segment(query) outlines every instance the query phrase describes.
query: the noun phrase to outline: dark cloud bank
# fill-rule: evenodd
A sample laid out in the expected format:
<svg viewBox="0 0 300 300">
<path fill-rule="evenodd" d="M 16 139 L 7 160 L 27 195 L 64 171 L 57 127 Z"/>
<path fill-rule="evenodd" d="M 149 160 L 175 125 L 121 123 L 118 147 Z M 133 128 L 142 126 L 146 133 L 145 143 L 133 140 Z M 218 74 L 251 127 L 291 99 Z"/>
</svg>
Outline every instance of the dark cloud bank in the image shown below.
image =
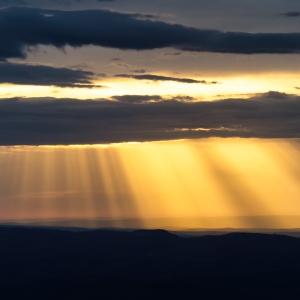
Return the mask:
<svg viewBox="0 0 300 300">
<path fill-rule="evenodd" d="M 112 48 L 142 50 L 169 47 L 183 50 L 249 54 L 260 53 L 300 53 L 300 33 L 263 33 L 223 32 L 212 30 L 203 30 L 176 24 L 172 24 L 145 19 L 139 14 L 126 14 L 112 11 L 100 10 L 67 11 L 57 10 L 46 10 L 22 7 L 0 9 L 0 59 L 4 60 L 10 58 L 25 58 L 26 48 L 41 45 L 52 45 L 58 47 L 69 45 L 73 47 L 78 47 L 86 45 L 95 45 Z"/>
<path fill-rule="evenodd" d="M 300 138 L 300 97 L 272 92 L 266 94 L 254 96 L 248 99 L 227 99 L 211 102 L 187 102 L 188 98 L 172 99 L 165 101 L 159 96 L 123 96 L 115 97 L 113 101 L 103 100 L 85 100 L 43 98 L 45 99 L 27 99 L 17 98 L 0 100 L 0 145 L 73 144 L 102 143 L 131 141 L 164 140 L 186 138 L 217 137 L 246 137 L 269 138 Z"/>
</svg>

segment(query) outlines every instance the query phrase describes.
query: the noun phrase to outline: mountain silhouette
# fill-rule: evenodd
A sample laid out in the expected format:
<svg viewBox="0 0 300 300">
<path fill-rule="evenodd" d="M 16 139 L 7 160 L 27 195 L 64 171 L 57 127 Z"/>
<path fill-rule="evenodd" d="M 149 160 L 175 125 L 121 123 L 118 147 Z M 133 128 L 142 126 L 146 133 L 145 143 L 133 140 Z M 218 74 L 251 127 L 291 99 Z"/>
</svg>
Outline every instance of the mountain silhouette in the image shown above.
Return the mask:
<svg viewBox="0 0 300 300">
<path fill-rule="evenodd" d="M 0 227 L 0 292 L 3 299 L 221 299 L 300 299 L 299 277 L 300 273 L 300 240 L 292 237 L 274 234 L 232 233 L 223 235 L 186 238 L 175 235 L 163 230 L 139 230 L 130 232 L 122 231 L 102 230 L 74 232 L 50 229 L 15 227 Z"/>
</svg>

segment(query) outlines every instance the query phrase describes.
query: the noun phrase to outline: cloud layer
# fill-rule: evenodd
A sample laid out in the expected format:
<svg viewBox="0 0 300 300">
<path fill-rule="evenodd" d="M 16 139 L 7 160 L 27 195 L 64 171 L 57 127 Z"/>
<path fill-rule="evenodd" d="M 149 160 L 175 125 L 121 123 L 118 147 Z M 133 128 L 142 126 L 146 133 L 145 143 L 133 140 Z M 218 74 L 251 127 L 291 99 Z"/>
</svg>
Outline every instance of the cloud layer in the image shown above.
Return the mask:
<svg viewBox="0 0 300 300">
<path fill-rule="evenodd" d="M 105 100 L 91 100 L 81 101 L 73 99 L 56 99 L 52 98 L 34 99 L 0 99 L 0 145 L 76 144 L 99 143 L 156 140 L 164 140 L 184 138 L 219 137 L 246 137 L 269 138 L 300 138 L 300 97 L 272 92 L 266 94 L 254 96 L 248 99 L 227 99 L 210 102 L 190 102 L 186 99 L 176 98 L 164 101 L 160 96 L 125 96 L 114 97 L 113 101 Z"/>
<path fill-rule="evenodd" d="M 28 47 L 35 47 L 39 45 L 52 45 L 56 47 L 63 47 L 67 45 L 78 47 L 89 45 L 94 45 L 122 49 L 142 50 L 169 47 L 183 50 L 205 52 L 236 53 L 246 54 L 263 53 L 300 53 L 300 33 L 263 33 L 223 32 L 215 30 L 205 30 L 146 19 L 140 14 L 125 14 L 114 11 L 100 10 L 67 11 L 55 10 L 47 10 L 24 7 L 14 7 L 0 9 L 0 59 L 4 60 L 10 58 L 25 58 Z"/>
</svg>

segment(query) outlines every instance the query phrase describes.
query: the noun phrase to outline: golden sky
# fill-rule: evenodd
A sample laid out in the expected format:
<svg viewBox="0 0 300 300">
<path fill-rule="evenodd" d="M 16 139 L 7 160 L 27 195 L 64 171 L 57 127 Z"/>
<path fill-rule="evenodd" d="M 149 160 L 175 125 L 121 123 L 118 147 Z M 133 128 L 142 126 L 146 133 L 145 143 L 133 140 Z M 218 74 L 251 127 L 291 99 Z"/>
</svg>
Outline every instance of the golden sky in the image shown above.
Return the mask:
<svg viewBox="0 0 300 300">
<path fill-rule="evenodd" d="M 140 219 L 143 226 L 147 226 L 147 220 L 155 218 L 180 218 L 191 219 L 190 222 L 179 222 L 178 226 L 189 227 L 205 225 L 205 218 L 213 217 L 281 216 L 276 218 L 278 228 L 292 227 L 297 224 L 287 224 L 285 216 L 294 216 L 299 214 L 300 176 L 300 167 L 299 160 L 300 140 L 223 139 L 211 138 L 196 140 L 181 140 L 175 141 L 82 146 L 0 147 L 0 168 L 1 186 L 0 191 L 1 219 L 86 218 L 100 217 L 105 218 L 133 218 Z M 269 227 L 268 222 L 253 224 L 243 224 L 244 220 L 235 226 Z M 217 220 L 213 227 L 218 227 Z"/>
</svg>

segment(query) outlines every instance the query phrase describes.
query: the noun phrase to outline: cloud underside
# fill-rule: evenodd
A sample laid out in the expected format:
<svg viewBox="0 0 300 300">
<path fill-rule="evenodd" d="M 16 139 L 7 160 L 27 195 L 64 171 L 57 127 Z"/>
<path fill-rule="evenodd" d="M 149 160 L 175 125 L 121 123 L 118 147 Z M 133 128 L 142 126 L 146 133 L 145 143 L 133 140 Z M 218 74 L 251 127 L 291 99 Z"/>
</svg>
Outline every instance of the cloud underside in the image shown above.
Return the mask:
<svg viewBox="0 0 300 300">
<path fill-rule="evenodd" d="M 258 53 L 300 53 L 300 33 L 263 33 L 223 32 L 215 30 L 205 30 L 146 19 L 141 19 L 141 14 L 126 14 L 112 11 L 100 10 L 67 11 L 57 10 L 47 10 L 24 7 L 13 7 L 0 9 L 0 59 L 5 60 L 9 58 L 25 58 L 28 47 L 34 47 L 40 45 L 51 45 L 62 48 L 67 45 L 78 47 L 91 45 L 123 49 L 142 50 L 169 47 L 188 51 L 251 54 Z"/>
<path fill-rule="evenodd" d="M 102 86 L 97 85 L 93 85 L 92 80 L 95 79 L 95 74 L 92 72 L 80 70 L 75 70 L 68 68 L 58 68 L 50 66 L 42 65 L 19 64 L 13 63 L 0 63 L 0 84 L 6 83 L 24 85 L 54 86 L 64 88 L 64 87 L 75 88 L 101 88 Z"/>
<path fill-rule="evenodd" d="M 300 138 L 300 97 L 296 96 L 271 92 L 266 94 L 254 96 L 248 99 L 227 99 L 210 102 L 189 102 L 178 99 L 163 100 L 160 96 L 120 96 L 110 100 L 86 100 L 45 98 L 41 99 L 24 99 L 20 98 L 4 99 L 0 100 L 0 145 L 81 144 L 161 140 L 188 138 L 221 137 L 291 138 Z"/>
</svg>

